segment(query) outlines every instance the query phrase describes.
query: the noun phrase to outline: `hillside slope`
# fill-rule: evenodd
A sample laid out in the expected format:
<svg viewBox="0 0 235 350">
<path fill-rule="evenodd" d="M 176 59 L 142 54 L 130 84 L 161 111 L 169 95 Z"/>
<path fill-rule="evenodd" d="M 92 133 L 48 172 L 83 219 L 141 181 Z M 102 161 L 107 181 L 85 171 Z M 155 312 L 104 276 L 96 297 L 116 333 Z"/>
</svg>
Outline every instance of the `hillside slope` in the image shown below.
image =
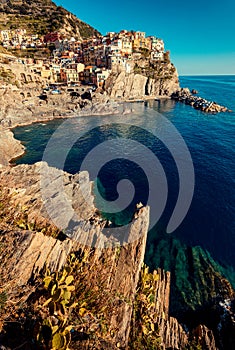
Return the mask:
<svg viewBox="0 0 235 350">
<path fill-rule="evenodd" d="M 60 6 L 58 6 L 50 0 L 2 0 L 0 4 L 0 30 L 7 29 L 13 29 L 20 28 L 25 29 L 32 34 L 39 34 L 44 35 L 49 32 L 59 31 L 62 35 L 71 35 L 78 39 L 90 37 L 94 35 L 99 35 L 99 32 L 89 25 L 81 21 L 74 15 Z"/>
</svg>

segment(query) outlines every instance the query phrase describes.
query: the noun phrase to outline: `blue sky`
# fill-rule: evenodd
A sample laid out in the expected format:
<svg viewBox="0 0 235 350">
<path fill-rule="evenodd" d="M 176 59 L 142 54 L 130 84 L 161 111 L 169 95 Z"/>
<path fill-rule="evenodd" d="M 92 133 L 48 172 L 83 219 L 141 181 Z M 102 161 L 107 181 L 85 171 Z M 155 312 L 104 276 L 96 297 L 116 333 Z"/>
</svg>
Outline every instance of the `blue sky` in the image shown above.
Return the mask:
<svg viewBox="0 0 235 350">
<path fill-rule="evenodd" d="M 88 23 L 97 29 L 103 34 L 109 31 L 119 31 L 124 29 L 145 31 L 147 35 L 156 35 L 164 40 L 166 49 L 170 50 L 172 61 L 176 66 L 180 75 L 221 74 L 235 74 L 235 0 L 225 0 L 221 1 L 215 0 L 180 1 L 170 0 L 148 0 L 144 1 L 136 0 L 119 0 L 118 2 L 90 0 L 77 3 L 71 0 L 56 0 L 56 5 L 61 5 L 75 14 L 82 20 Z"/>
</svg>

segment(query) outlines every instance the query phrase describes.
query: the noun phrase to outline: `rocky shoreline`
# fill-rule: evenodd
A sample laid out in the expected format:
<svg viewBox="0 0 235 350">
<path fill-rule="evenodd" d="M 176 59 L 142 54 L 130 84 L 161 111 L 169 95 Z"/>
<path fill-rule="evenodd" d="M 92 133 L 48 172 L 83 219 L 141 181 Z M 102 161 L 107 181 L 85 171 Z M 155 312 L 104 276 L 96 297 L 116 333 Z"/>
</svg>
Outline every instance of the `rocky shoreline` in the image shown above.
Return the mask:
<svg viewBox="0 0 235 350">
<path fill-rule="evenodd" d="M 25 88 L 17 89 L 9 85 L 8 87 L 0 90 L 0 101 L 1 105 L 0 116 L 0 166 L 10 165 L 11 161 L 18 158 L 24 154 L 25 148 L 19 141 L 14 139 L 14 135 L 12 131 L 15 127 L 50 121 L 56 119 L 61 119 L 90 116 L 105 116 L 119 114 L 125 115 L 132 112 L 132 108 L 122 106 L 126 103 L 143 102 L 155 99 L 170 98 L 169 96 L 144 96 L 141 98 L 136 98 L 130 99 L 124 98 L 120 100 L 115 98 L 111 99 L 104 91 L 100 92 L 94 93 L 90 99 L 83 99 L 80 97 L 72 98 L 70 94 L 64 92 L 60 95 L 49 95 L 46 101 L 40 100 L 40 89 L 34 88 L 29 89 Z"/>
<path fill-rule="evenodd" d="M 15 89 L 9 86 L 8 88 L 0 89 L 0 101 L 1 105 L 0 116 L 0 167 L 9 165 L 11 161 L 23 155 L 25 151 L 24 146 L 19 141 L 15 139 L 12 130 L 16 127 L 29 125 L 35 123 L 45 122 L 56 119 L 60 119 L 89 116 L 101 116 L 112 115 L 120 113 L 120 109 L 118 103 L 109 101 L 107 96 L 100 94 L 96 94 L 92 100 L 72 99 L 70 95 L 65 93 L 57 96 L 50 95 L 47 101 L 41 101 L 39 97 L 40 95 L 40 90 L 36 89 Z M 123 110 L 122 113 L 126 114 L 130 112 L 129 110 Z"/>
<path fill-rule="evenodd" d="M 192 92 L 187 88 L 181 88 L 181 89 L 173 93 L 171 97 L 172 99 L 191 106 L 196 109 L 200 110 L 206 113 L 211 113 L 213 114 L 221 112 L 232 112 L 227 107 L 219 105 L 218 103 L 210 101 L 195 95 L 197 92 L 196 90 L 192 90 Z"/>
<path fill-rule="evenodd" d="M 100 249 L 106 240 L 110 241 L 111 236 L 104 229 L 107 223 L 97 214 L 91 189 L 92 185 L 87 172 L 83 172 L 82 183 L 78 183 L 78 174 L 72 175 L 60 170 L 49 167 L 46 163 L 41 162 L 33 165 L 20 165 L 16 167 L 0 169 L 0 199 L 5 205 L 0 207 L 0 251 L 4 249 L 0 271 L 1 292 L 8 288 L 6 307 L 14 305 L 14 313 L 5 312 L 2 327 L 4 331 L 0 337 L 0 345 L 4 345 L 10 350 L 16 348 L 26 341 L 29 350 L 35 349 L 32 335 L 35 330 L 35 322 L 28 322 L 33 313 L 35 321 L 40 322 L 40 315 L 31 302 L 40 296 L 41 276 L 47 266 L 53 272 L 63 268 L 72 253 L 87 257 L 80 272 L 75 277 L 77 295 L 80 305 L 85 305 L 85 313 L 80 312 L 80 316 L 74 315 L 76 322 L 72 327 L 72 349 L 86 349 L 91 347 L 98 350 L 149 348 L 144 345 L 146 340 L 157 342 L 154 349 L 191 349 L 218 350 L 213 332 L 205 325 L 199 325 L 188 332 L 169 312 L 171 281 L 171 274 L 160 269 L 152 274 L 143 266 L 149 222 L 149 207 L 143 207 L 138 210 L 132 223 L 124 237 L 137 237 L 122 245 L 117 241 L 117 246 Z M 48 215 L 40 193 L 40 176 L 42 166 L 48 172 L 54 174 L 50 187 L 56 190 L 52 197 L 58 207 L 52 216 L 61 216 L 60 194 L 57 190 L 58 179 L 63 178 L 64 191 L 70 200 L 74 210 L 80 218 L 78 232 L 71 238 L 55 238 L 56 230 Z M 15 329 L 7 326 L 9 321 L 14 325 L 17 321 L 21 325 L 17 338 L 11 337 Z M 149 322 L 154 325 L 155 331 L 139 328 L 140 321 L 148 327 Z M 81 197 L 81 187 L 85 188 L 90 205 Z M 91 291 L 96 303 L 95 309 L 89 309 L 94 301 L 90 296 Z M 87 291 L 86 295 L 79 293 L 80 285 Z M 95 238 L 96 246 L 90 249 L 90 244 Z M 144 303 L 152 294 L 151 301 L 147 301 L 147 309 Z M 92 329 L 97 326 L 95 339 Z M 83 237 L 85 244 L 81 244 L 79 237 Z M 137 310 L 137 303 L 141 303 L 142 307 Z M 105 330 L 101 326 L 103 321 L 106 325 Z M 137 328 L 141 338 L 136 337 Z M 30 327 L 29 337 L 26 330 Z M 135 318 L 138 311 L 140 318 Z M 101 309 L 102 313 L 97 312 Z"/>
<path fill-rule="evenodd" d="M 8 222 L 0 222 L 1 239 L 6 249 L 10 250 L 14 240 L 14 249 L 5 265 L 4 275 L 14 267 L 13 273 L 9 273 L 6 283 L 10 283 L 14 287 L 9 295 L 10 300 L 17 303 L 22 297 L 22 289 L 26 292 L 24 296 L 26 304 L 28 295 L 33 289 L 30 283 L 34 283 L 48 262 L 53 271 L 64 265 L 71 252 L 85 249 L 75 240 L 67 238 L 63 241 L 44 236 L 42 227 L 50 227 L 50 223 L 41 202 L 39 186 L 39 171 L 40 163 L 33 165 L 23 165 L 10 168 L 9 161 L 22 155 L 25 150 L 24 146 L 15 138 L 11 129 L 17 126 L 27 125 L 38 122 L 44 122 L 58 118 L 71 118 L 79 116 L 104 115 L 120 113 L 119 106 L 125 101 L 111 102 L 107 96 L 101 94 L 97 95 L 82 108 L 78 107 L 80 99 L 72 101 L 67 95 L 61 96 L 50 96 L 48 101 L 39 106 L 37 92 L 25 101 L 17 90 L 14 94 L 12 90 L 7 95 L 1 93 L 0 97 L 3 105 L 1 112 L 0 131 L 0 173 L 1 185 L 5 190 L 7 194 L 14 193 L 8 208 L 14 220 L 23 227 L 23 231 Z M 143 208 L 135 217 L 131 230 L 136 234 L 143 234 L 142 238 L 134 244 L 101 253 L 99 249 L 95 251 L 91 249 L 89 253 L 92 258 L 90 264 L 98 269 L 104 268 L 104 271 L 99 270 L 105 280 L 110 279 L 106 290 L 115 299 L 115 303 L 109 314 L 105 316 L 111 331 L 115 330 L 115 336 L 111 339 L 105 335 L 97 341 L 96 349 L 101 349 L 100 340 L 104 349 L 111 349 L 126 348 L 132 339 L 135 326 L 132 316 L 138 294 L 138 285 L 141 281 L 140 272 L 144 259 L 148 227 L 148 208 Z M 159 328 L 159 333 L 163 350 L 171 348 L 178 349 L 188 348 L 195 343 L 200 344 L 204 350 L 218 350 L 216 335 L 206 323 L 197 327 L 188 333 L 176 319 L 170 316 L 169 309 L 171 278 L 170 274 L 159 269 L 157 273 L 159 278 L 154 290 L 157 297 L 152 307 L 158 315 L 155 321 Z M 67 193 L 73 197 L 74 207 L 82 215 L 81 230 L 86 235 L 88 240 L 103 235 L 102 231 L 106 223 L 96 215 L 96 209 L 93 205 L 88 208 L 85 202 L 77 201 L 80 197 L 77 177 L 55 169 L 54 171 L 64 178 Z M 84 279 L 97 290 L 99 283 L 98 277 L 88 271 Z M 79 340 L 75 345 L 82 349 L 90 345 L 90 341 Z M 84 174 L 84 179 L 90 196 L 91 183 L 88 174 Z M 27 219 L 30 223 L 21 220 L 22 208 L 27 208 Z M 121 113 L 131 113 L 131 109 L 126 108 Z M 229 327 L 234 328 L 234 323 L 229 321 Z M 223 324 L 223 329 L 227 330 L 227 323 Z M 126 280 L 130 280 L 130 285 L 126 286 Z M 114 263 L 112 256 L 118 256 Z M 15 255 L 18 263 L 14 266 Z M 123 291 L 121 280 L 126 287 Z M 39 232 L 35 232 L 35 227 L 39 227 Z M 68 103 L 69 109 L 63 108 Z M 155 97 L 147 97 L 147 101 Z M 43 248 L 49 254 L 44 254 Z M 22 284 L 17 287 L 19 280 Z M 136 102 L 134 99 L 127 102 Z"/>
<path fill-rule="evenodd" d="M 191 106 L 206 113 L 231 112 L 228 108 L 221 106 L 214 102 L 210 102 L 195 95 L 195 91 L 190 92 L 189 88 L 183 88 L 173 92 L 171 96 L 136 96 L 132 98 L 123 97 L 122 99 L 114 97 L 111 100 L 109 96 L 105 91 L 95 93 L 84 99 L 80 96 L 75 98 L 71 97 L 71 94 L 63 92 L 62 95 L 49 95 L 46 101 L 40 100 L 40 90 L 36 88 L 30 89 L 25 88 L 17 89 L 9 85 L 8 87 L 0 90 L 0 100 L 1 104 L 0 119 L 0 166 L 9 165 L 11 161 L 23 155 L 25 151 L 24 147 L 19 141 L 14 139 L 14 136 L 11 130 L 18 126 L 28 125 L 39 122 L 45 122 L 56 119 L 90 116 L 101 116 L 112 115 L 120 113 L 124 115 L 132 112 L 131 108 L 122 109 L 121 107 L 124 103 L 145 102 L 151 100 L 161 99 L 165 98 L 172 99 Z"/>
</svg>

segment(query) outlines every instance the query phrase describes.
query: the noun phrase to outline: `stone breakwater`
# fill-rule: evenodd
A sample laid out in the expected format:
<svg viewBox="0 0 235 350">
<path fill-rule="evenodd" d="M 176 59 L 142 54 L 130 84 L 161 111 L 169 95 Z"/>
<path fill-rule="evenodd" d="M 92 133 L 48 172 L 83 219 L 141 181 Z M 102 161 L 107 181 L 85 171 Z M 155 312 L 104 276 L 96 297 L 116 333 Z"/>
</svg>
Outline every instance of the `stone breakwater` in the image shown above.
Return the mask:
<svg viewBox="0 0 235 350">
<path fill-rule="evenodd" d="M 196 109 L 200 110 L 206 113 L 211 113 L 228 112 L 232 112 L 227 107 L 223 106 L 220 105 L 215 102 L 209 101 L 205 99 L 198 96 L 193 95 L 188 88 L 183 88 L 172 94 L 171 98 L 175 100 L 187 104 L 185 105 L 190 105 Z"/>
</svg>

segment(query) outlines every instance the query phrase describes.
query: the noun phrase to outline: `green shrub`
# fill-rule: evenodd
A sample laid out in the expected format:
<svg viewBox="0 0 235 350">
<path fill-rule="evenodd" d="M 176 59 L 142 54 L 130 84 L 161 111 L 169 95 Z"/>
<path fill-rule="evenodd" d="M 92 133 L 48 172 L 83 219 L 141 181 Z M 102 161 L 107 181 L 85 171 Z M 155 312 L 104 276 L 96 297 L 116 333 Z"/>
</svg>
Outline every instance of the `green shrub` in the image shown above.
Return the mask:
<svg viewBox="0 0 235 350">
<path fill-rule="evenodd" d="M 149 268 L 145 265 L 143 265 L 140 276 L 136 298 L 134 304 L 131 329 L 130 340 L 129 345 L 130 349 L 137 350 L 151 349 L 158 350 L 162 349 L 161 342 L 161 338 L 158 332 L 157 316 L 156 303 L 156 292 L 157 282 L 159 277 L 156 271 L 149 273 Z"/>
</svg>

